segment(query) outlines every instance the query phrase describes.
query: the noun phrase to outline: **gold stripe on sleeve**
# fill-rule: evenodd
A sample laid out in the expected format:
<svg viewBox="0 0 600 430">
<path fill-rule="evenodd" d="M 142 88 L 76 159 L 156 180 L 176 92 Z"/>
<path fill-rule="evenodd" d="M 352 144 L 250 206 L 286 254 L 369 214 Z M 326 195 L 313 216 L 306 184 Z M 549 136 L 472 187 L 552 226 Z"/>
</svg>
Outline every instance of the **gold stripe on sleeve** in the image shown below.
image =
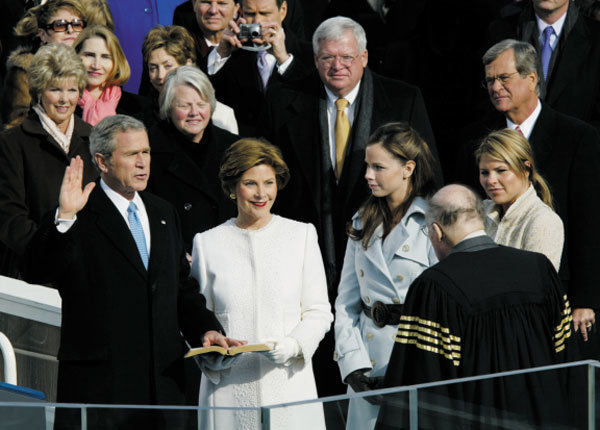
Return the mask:
<svg viewBox="0 0 600 430">
<path fill-rule="evenodd" d="M 439 354 L 451 361 L 455 367 L 460 365 L 461 351 L 461 338 L 452 334 L 448 328 L 442 327 L 439 323 L 414 316 L 402 315 L 395 341 L 404 344 L 413 345 L 422 350 L 434 353 Z"/>
</svg>

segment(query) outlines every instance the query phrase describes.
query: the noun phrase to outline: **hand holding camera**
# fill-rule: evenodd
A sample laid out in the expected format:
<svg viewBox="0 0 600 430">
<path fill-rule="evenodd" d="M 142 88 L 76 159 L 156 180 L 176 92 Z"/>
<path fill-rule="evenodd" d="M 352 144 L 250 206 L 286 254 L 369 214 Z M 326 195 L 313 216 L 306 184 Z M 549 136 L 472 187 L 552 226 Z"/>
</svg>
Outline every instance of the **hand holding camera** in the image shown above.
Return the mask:
<svg viewBox="0 0 600 430">
<path fill-rule="evenodd" d="M 223 58 L 228 57 L 234 49 L 243 49 L 253 51 L 269 50 L 276 58 L 280 65 L 290 57 L 285 47 L 285 38 L 283 30 L 280 24 L 276 22 L 264 22 L 260 23 L 254 22 L 249 23 L 241 16 L 237 21 L 230 21 L 229 26 L 226 30 L 217 49 L 219 55 Z"/>
</svg>

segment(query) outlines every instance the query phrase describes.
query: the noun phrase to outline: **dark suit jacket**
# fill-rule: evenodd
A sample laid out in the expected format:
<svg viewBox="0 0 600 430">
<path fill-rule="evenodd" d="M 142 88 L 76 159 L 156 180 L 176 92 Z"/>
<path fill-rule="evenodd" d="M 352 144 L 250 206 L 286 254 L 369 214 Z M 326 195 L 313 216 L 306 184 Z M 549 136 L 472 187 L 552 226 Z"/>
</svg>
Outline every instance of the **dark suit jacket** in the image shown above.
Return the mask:
<svg viewBox="0 0 600 430">
<path fill-rule="evenodd" d="M 179 25 L 185 27 L 193 36 L 197 43 L 200 36 L 203 39 L 200 28 L 197 23 L 196 17 L 193 8 L 192 0 L 187 0 L 175 8 L 173 16 L 173 25 Z M 298 36 L 303 39 L 305 35 L 303 19 L 302 7 L 299 0 L 287 0 L 288 10 L 284 21 L 284 25 L 289 28 Z M 209 54 L 207 51 L 203 57 Z"/>
<path fill-rule="evenodd" d="M 570 2 L 564 26 L 556 49 L 551 59 L 548 82 L 544 82 L 540 64 L 538 68 L 541 81 L 542 100 L 558 111 L 591 123 L 598 128 L 600 124 L 600 57 L 600 24 L 592 19 L 584 16 L 576 7 L 574 3 Z M 532 43 L 538 52 L 538 58 L 541 58 L 541 48 L 538 39 L 538 31 L 533 7 L 529 4 L 521 14 L 499 20 L 489 25 L 491 44 L 507 38 L 514 38 Z"/>
<path fill-rule="evenodd" d="M 549 185 L 553 196 L 554 208 L 563 221 L 565 229 L 565 241 L 559 274 L 563 283 L 567 286 L 572 308 L 588 307 L 600 309 L 600 290 L 597 284 L 597 262 L 600 258 L 600 252 L 596 243 L 600 235 L 600 227 L 595 218 L 600 209 L 600 200 L 589 194 L 589 184 L 600 183 L 600 137 L 593 127 L 572 117 L 560 113 L 543 103 L 542 108 L 529 139 L 533 149 L 538 171 Z M 470 161 L 461 162 L 464 174 L 461 181 L 480 189 L 478 183 L 478 170 L 475 164 L 473 153 L 480 138 L 492 130 L 506 128 L 506 120 L 500 113 L 492 116 L 486 121 L 471 127 L 461 157 Z"/>
<path fill-rule="evenodd" d="M 302 78 L 314 69 L 312 49 L 309 43 L 301 41 L 291 32 L 286 31 L 286 47 L 288 52 L 294 55 L 293 62 L 283 75 L 279 74 L 276 64 L 265 89 L 258 70 L 256 53 L 242 50 L 235 51 L 230 58 L 218 72 L 210 77 L 214 87 L 218 100 L 234 109 L 239 128 L 240 136 L 257 136 L 258 130 L 257 126 L 260 116 L 265 104 L 267 92 L 276 93 L 283 82 Z"/>
<path fill-rule="evenodd" d="M 151 173 L 148 185 L 148 190 L 170 202 L 176 209 L 182 223 L 183 238 L 187 252 L 191 253 L 192 241 L 195 234 L 219 225 L 236 214 L 235 204 L 226 196 L 221 188 L 218 174 L 223 153 L 238 137 L 211 124 L 205 129 L 202 141 L 198 144 L 189 141 L 167 121 L 163 121 L 149 130 L 149 137 L 151 148 Z"/>
<path fill-rule="evenodd" d="M 93 181 L 98 175 L 91 161 L 88 138 L 91 130 L 90 125 L 75 117 L 74 130 L 68 155 L 43 128 L 36 113 L 32 111 L 22 124 L 0 133 L 0 240 L 5 248 L 1 251 L 3 263 L 2 273 L 8 276 L 16 276 L 18 256 L 22 255 L 27 244 L 35 232 L 42 216 L 57 205 L 60 187 L 65 169 L 70 163 L 70 159 L 78 155 L 84 160 L 84 183 Z"/>
<path fill-rule="evenodd" d="M 124 219 L 98 184 L 69 232 L 60 234 L 54 225 L 54 211 L 49 212 L 27 248 L 22 271 L 25 280 L 34 283 L 54 283 L 62 298 L 61 341 L 58 356 L 59 362 L 58 401 L 84 403 L 153 404 L 183 404 L 183 385 L 185 381 L 183 358 L 186 348 L 181 332 L 192 346 L 200 346 L 205 331 L 222 329 L 213 313 L 205 309 L 205 301 L 196 282 L 189 275 L 189 265 L 185 257 L 178 218 L 175 209 L 165 201 L 149 193 L 141 193 L 149 217 L 151 241 L 148 271 L 144 267 L 131 233 Z"/>
<path fill-rule="evenodd" d="M 346 225 L 368 195 L 368 188 L 364 179 L 364 153 L 367 137 L 379 126 L 391 121 L 406 121 L 418 130 L 429 145 L 436 159 L 438 159 L 435 142 L 421 94 L 417 87 L 377 75 L 366 69 L 365 74 L 372 76 L 372 117 L 361 124 L 360 112 L 356 113 L 355 120 L 351 133 L 351 147 L 348 151 L 341 179 L 334 194 L 324 197 L 324 186 L 332 177 L 322 175 L 322 145 L 330 146 L 321 131 L 320 109 L 326 109 L 326 94 L 320 79 L 313 77 L 282 89 L 280 93 L 269 95 L 266 117 L 263 123 L 264 134 L 270 141 L 279 146 L 290 169 L 291 179 L 286 189 L 279 194 L 274 211 L 288 217 L 316 225 L 326 265 L 330 271 L 333 266 L 338 274 L 341 269 L 347 238 L 345 234 Z M 335 249 L 335 261 L 328 261 L 328 253 L 324 248 L 325 235 L 322 216 L 322 199 L 335 202 L 337 218 L 334 225 Z M 329 272 L 330 299 L 335 298 L 335 281 Z"/>
</svg>

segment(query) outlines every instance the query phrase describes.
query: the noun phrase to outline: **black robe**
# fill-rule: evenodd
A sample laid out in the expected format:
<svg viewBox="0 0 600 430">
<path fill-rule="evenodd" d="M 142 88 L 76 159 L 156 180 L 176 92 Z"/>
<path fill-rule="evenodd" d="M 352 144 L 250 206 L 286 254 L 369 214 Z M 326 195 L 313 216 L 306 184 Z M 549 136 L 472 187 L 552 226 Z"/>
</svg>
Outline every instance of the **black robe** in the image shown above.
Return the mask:
<svg viewBox="0 0 600 430">
<path fill-rule="evenodd" d="M 486 235 L 461 242 L 446 259 L 422 273 L 411 286 L 407 296 L 384 383 L 386 387 L 404 386 L 555 364 L 565 361 L 572 342 L 570 306 L 559 279 L 549 260 L 541 254 L 495 245 Z M 419 390 L 419 428 L 487 428 L 494 422 L 519 424 L 535 428 L 568 423 L 565 372 L 544 372 L 464 383 Z M 378 429 L 408 428 L 407 392 L 385 398 L 378 419 Z"/>
</svg>

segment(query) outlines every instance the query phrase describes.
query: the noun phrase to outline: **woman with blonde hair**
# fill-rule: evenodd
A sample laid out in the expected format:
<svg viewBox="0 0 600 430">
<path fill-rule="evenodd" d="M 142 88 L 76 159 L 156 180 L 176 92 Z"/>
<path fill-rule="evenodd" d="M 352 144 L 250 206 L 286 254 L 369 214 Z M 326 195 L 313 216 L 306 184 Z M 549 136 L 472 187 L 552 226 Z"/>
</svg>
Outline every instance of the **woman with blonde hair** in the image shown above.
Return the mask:
<svg viewBox="0 0 600 430">
<path fill-rule="evenodd" d="M 32 109 L 21 124 L 0 133 L 0 240 L 12 255 L 12 262 L 5 258 L 4 275 L 17 276 L 18 260 L 44 215 L 55 208 L 64 173 L 72 158 L 79 156 L 84 160 L 84 182 L 88 183 L 96 178 L 97 173 L 91 161 L 89 150 L 89 135 L 92 128 L 73 114 L 86 82 L 85 68 L 72 48 L 61 44 L 49 44 L 39 48 L 28 69 L 28 85 L 33 103 Z"/>
<path fill-rule="evenodd" d="M 560 217 L 553 211 L 552 198 L 550 190 L 544 179 L 536 170 L 533 151 L 527 139 L 517 130 L 503 129 L 487 134 L 474 154 L 479 168 L 480 183 L 490 199 L 484 201 L 487 215 L 485 222 L 486 233 L 499 244 L 542 253 L 548 257 L 558 272 L 564 241 L 564 228 Z"/>
<path fill-rule="evenodd" d="M 424 270 L 438 261 L 428 237 L 421 230 L 425 224 L 426 198 L 435 191 L 434 176 L 436 163 L 427 144 L 413 128 L 404 122 L 382 125 L 370 136 L 365 149 L 366 172 L 364 176 L 372 193 L 352 218 L 335 308 L 335 356 L 343 381 L 348 384 L 348 393 L 377 389 L 386 371 L 405 297 L 413 280 Z M 374 429 L 379 407 L 369 397 L 362 399 L 351 399 L 348 412 L 347 429 Z"/>
<path fill-rule="evenodd" d="M 137 95 L 123 91 L 121 87 L 127 82 L 130 76 L 130 68 L 120 44 L 115 34 L 105 26 L 96 25 L 88 27 L 80 33 L 73 46 L 86 68 L 87 76 L 87 85 L 78 104 L 81 109 L 81 117 L 91 125 L 95 125 L 108 115 L 122 114 L 136 116 L 149 109 L 149 101 Z"/>
<path fill-rule="evenodd" d="M 63 44 L 72 46 L 77 36 L 87 25 L 82 6 L 77 0 L 50 0 L 43 4 L 29 9 L 15 27 L 15 34 L 28 41 L 26 45 L 15 49 L 10 55 L 7 61 L 7 71 L 4 81 L 0 105 L 2 120 L 6 128 L 17 126 L 27 117 L 32 102 L 29 92 L 27 73 L 31 62 L 39 46 L 51 43 Z"/>
</svg>

